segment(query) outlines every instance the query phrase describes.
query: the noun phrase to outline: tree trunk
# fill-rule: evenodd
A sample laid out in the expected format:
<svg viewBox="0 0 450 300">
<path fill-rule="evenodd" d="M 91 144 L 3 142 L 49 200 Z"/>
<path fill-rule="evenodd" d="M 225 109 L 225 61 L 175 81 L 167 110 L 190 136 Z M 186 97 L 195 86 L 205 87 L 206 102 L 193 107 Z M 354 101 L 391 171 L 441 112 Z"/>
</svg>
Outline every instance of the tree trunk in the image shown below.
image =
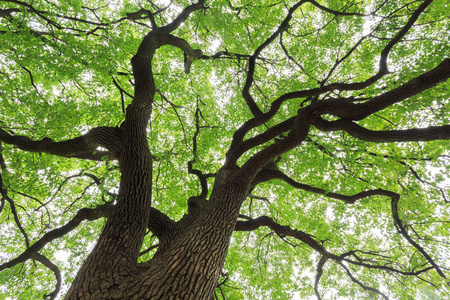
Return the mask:
<svg viewBox="0 0 450 300">
<path fill-rule="evenodd" d="M 147 125 L 150 117 L 155 90 L 151 61 L 156 50 L 163 45 L 169 44 L 180 48 L 192 58 L 198 57 L 201 51 L 194 51 L 187 42 L 169 34 L 177 27 L 194 11 L 203 7 L 203 0 L 185 9 L 170 25 L 156 29 L 145 36 L 136 54 L 132 59 L 133 72 L 135 79 L 135 94 L 132 102 L 127 108 L 125 120 L 118 130 L 119 141 L 113 151 L 118 158 L 122 174 L 119 193 L 115 210 L 108 220 L 96 246 L 79 271 L 65 299 L 204 299 L 209 300 L 212 296 L 226 256 L 231 236 L 237 219 L 240 206 L 248 190 L 248 185 L 242 179 L 235 184 L 225 180 L 230 172 L 220 171 L 216 178 L 214 187 L 209 201 L 203 200 L 195 205 L 183 219 L 175 223 L 163 224 L 164 230 L 153 230 L 149 224 L 159 223 L 157 219 L 151 219 L 152 167 L 152 160 L 147 143 Z M 138 264 L 137 262 L 148 225 L 160 242 L 158 250 L 149 262 Z"/>
<path fill-rule="evenodd" d="M 168 230 L 160 239 L 160 246 L 152 259 L 145 263 L 138 264 L 134 252 L 124 252 L 120 241 L 128 239 L 126 228 L 133 224 L 121 224 L 114 234 L 111 226 L 106 225 L 98 244 L 82 267 L 65 299 L 201 299 L 210 300 L 213 294 L 225 260 L 230 240 L 238 215 L 240 205 L 245 198 L 246 188 L 236 184 L 226 183 L 215 187 L 209 201 L 196 211 L 190 213 Z M 143 237 L 137 235 L 133 244 L 142 243 Z"/>
<path fill-rule="evenodd" d="M 210 200 L 197 215 L 187 216 L 179 223 L 179 231 L 169 245 L 157 252 L 152 260 L 147 263 L 149 268 L 142 273 L 147 275 L 144 285 L 149 285 L 148 292 L 141 294 L 142 299 L 201 299 L 210 300 L 213 294 L 227 254 L 228 248 L 238 215 L 240 205 L 245 195 L 245 190 L 235 184 L 226 184 L 215 190 Z"/>
</svg>

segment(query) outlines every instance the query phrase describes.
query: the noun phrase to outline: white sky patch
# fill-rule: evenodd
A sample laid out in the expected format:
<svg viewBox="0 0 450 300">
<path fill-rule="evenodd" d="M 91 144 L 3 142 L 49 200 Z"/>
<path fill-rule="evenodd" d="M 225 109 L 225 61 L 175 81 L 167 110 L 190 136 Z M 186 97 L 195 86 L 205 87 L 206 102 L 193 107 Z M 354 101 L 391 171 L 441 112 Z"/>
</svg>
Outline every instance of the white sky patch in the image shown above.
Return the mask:
<svg viewBox="0 0 450 300">
<path fill-rule="evenodd" d="M 333 208 L 330 206 L 328 206 L 325 212 L 326 218 L 328 222 L 330 222 L 334 220 L 335 218 L 335 214 Z"/>
<path fill-rule="evenodd" d="M 216 52 L 221 44 L 221 40 L 220 39 L 216 39 L 214 40 L 213 40 L 210 46 L 210 49 L 212 52 Z"/>
<path fill-rule="evenodd" d="M 54 255 L 55 259 L 62 262 L 67 262 L 70 256 L 71 255 L 69 251 L 61 250 L 59 250 L 54 253 Z"/>
<path fill-rule="evenodd" d="M 157 2 L 159 2 L 159 3 L 165 6 L 169 5 L 171 2 L 171 0 L 161 0 Z"/>
<path fill-rule="evenodd" d="M 81 125 L 77 127 L 79 128 L 78 129 L 80 133 L 80 134 L 84 135 L 84 134 L 88 133 L 91 128 L 90 126 L 85 125 Z"/>
<path fill-rule="evenodd" d="M 84 82 L 88 81 L 92 81 L 93 79 L 93 73 L 90 71 L 86 71 L 88 72 L 83 72 L 83 74 L 81 74 L 80 78 L 81 76 L 81 78 Z"/>
</svg>

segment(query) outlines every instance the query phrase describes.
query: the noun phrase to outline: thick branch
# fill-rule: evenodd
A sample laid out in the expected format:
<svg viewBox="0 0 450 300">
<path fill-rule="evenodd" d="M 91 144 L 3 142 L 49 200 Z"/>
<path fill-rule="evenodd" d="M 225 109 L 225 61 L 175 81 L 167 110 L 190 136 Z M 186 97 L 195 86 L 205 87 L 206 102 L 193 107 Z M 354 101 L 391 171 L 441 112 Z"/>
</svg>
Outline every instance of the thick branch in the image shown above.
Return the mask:
<svg viewBox="0 0 450 300">
<path fill-rule="evenodd" d="M 331 122 L 326 121 L 318 117 L 312 124 L 322 131 L 336 131 L 341 130 L 346 132 L 352 136 L 361 140 L 381 143 L 394 142 L 426 141 L 450 139 L 450 125 L 438 126 L 432 126 L 425 128 L 419 128 L 403 130 L 381 131 L 373 131 L 365 128 L 349 120 L 342 119 Z"/>
<path fill-rule="evenodd" d="M 165 214 L 155 208 L 151 207 L 150 214 L 148 224 L 148 228 L 155 236 L 159 238 L 163 238 L 165 234 L 166 233 L 170 230 L 175 223 L 175 221 L 173 220 Z"/>
<path fill-rule="evenodd" d="M 190 68 L 193 61 L 201 57 L 203 54 L 202 50 L 198 49 L 193 49 L 186 40 L 169 34 L 162 34 L 164 35 L 160 35 L 161 41 L 162 39 L 163 44 L 168 44 L 177 47 L 185 52 L 185 58 L 184 65 L 185 63 L 185 68 L 184 70 L 186 74 L 190 74 Z"/>
<path fill-rule="evenodd" d="M 236 160 L 244 153 L 252 148 L 262 144 L 269 141 L 282 134 L 290 130 L 294 123 L 295 117 L 288 118 L 289 119 L 279 123 L 274 126 L 269 128 L 264 132 L 246 140 L 239 143 L 234 139 L 231 147 L 227 154 L 227 158 L 231 159 Z M 240 128 L 235 132 L 235 137 L 241 129 L 248 123 L 252 121 L 250 119 Z"/>
<path fill-rule="evenodd" d="M 258 152 L 245 162 L 236 174 L 239 179 L 245 178 L 250 183 L 259 171 L 268 163 L 276 158 L 301 144 L 306 138 L 308 134 L 312 120 L 317 118 L 316 111 L 306 108 L 298 110 L 297 116 L 295 117 L 291 128 L 286 137 L 280 140 Z M 227 156 L 227 163 L 234 163 L 234 160 L 237 160 L 237 157 L 229 158 Z"/>
<path fill-rule="evenodd" d="M 169 217 L 165 214 L 157 209 L 153 207 L 150 208 L 150 213 L 148 222 L 147 227 L 157 238 L 162 238 L 166 232 L 171 229 L 171 228 L 176 222 Z M 101 185 L 101 184 L 98 178 L 92 174 L 86 173 L 82 174 L 92 178 L 97 185 Z M 108 195 L 117 198 L 118 195 L 113 193 L 107 192 Z M 99 217 L 109 217 L 109 211 L 105 214 Z"/>
<path fill-rule="evenodd" d="M 392 90 L 375 97 L 364 103 L 354 104 L 352 99 L 332 99 L 319 101 L 311 105 L 311 107 L 315 107 L 323 114 L 329 114 L 338 117 L 351 120 L 361 120 L 372 114 L 382 110 L 394 104 L 402 101 L 433 87 L 438 84 L 447 80 L 450 76 L 450 59 L 446 58 L 437 66 L 433 69 Z"/>
<path fill-rule="evenodd" d="M 204 6 L 205 2 L 204 0 L 199 0 L 198 2 L 187 7 L 169 24 L 163 27 L 161 27 L 162 32 L 165 33 L 170 33 L 177 29 L 192 13 L 198 10 L 208 8 Z"/>
<path fill-rule="evenodd" d="M 59 142 L 55 142 L 49 138 L 45 138 L 39 141 L 34 141 L 25 136 L 16 136 L 11 134 L 0 128 L 0 141 L 17 147 L 22 150 L 32 152 L 41 152 L 64 157 L 71 157 L 94 160 L 102 160 L 105 156 L 111 159 L 116 159 L 114 153 L 118 151 L 120 143 L 118 135 L 118 131 L 110 127 L 99 127 L 91 130 L 85 135 L 69 140 Z M 108 149 L 112 152 L 100 151 L 96 150 L 98 147 L 103 147 Z"/>
<path fill-rule="evenodd" d="M 152 61 L 154 55 L 157 49 L 164 45 L 171 45 L 179 48 L 184 51 L 186 56 L 185 63 L 185 72 L 189 73 L 192 62 L 196 59 L 202 56 L 202 51 L 198 49 L 194 50 L 186 40 L 167 33 L 164 27 L 148 33 L 143 39 L 136 54 L 131 61 L 133 69 L 133 73 L 135 78 L 135 90 L 133 102 L 127 108 L 126 119 L 122 126 L 125 128 L 131 122 L 141 126 L 146 126 L 151 113 L 151 108 L 154 98 L 156 92 L 156 88 L 153 76 Z"/>
<path fill-rule="evenodd" d="M 10 17 L 12 12 L 13 13 L 20 12 L 20 10 L 15 8 L 11 9 L 1 9 L 0 12 L 0 18 L 6 17 Z"/>
<path fill-rule="evenodd" d="M 443 62 L 433 69 L 419 76 L 395 89 L 379 95 L 364 103 L 359 104 L 355 104 L 353 99 L 346 98 L 322 100 L 312 104 L 308 108 L 321 115 L 328 114 L 348 120 L 342 120 L 336 123 L 326 122 L 319 119 L 313 120 L 313 125 L 324 131 L 341 130 L 338 126 L 352 123 L 349 120 L 361 120 L 372 114 L 420 93 L 450 78 L 450 59 L 446 58 Z M 245 134 L 250 130 L 262 124 L 272 118 L 278 110 L 283 102 L 290 99 L 318 95 L 328 91 L 328 87 L 326 87 L 302 91 L 287 93 L 277 99 L 273 102 L 269 111 L 244 123 L 234 134 L 232 143 L 226 157 L 232 162 L 235 161 L 245 152 L 254 147 L 262 144 L 291 129 L 294 123 L 295 116 L 270 128 L 264 132 L 250 139 L 243 141 Z M 435 127 L 425 131 L 419 131 L 423 136 L 424 140 L 440 139 L 448 133 L 446 127 Z M 408 137 L 420 134 L 413 131 L 404 131 L 406 142 Z M 383 137 L 393 139 L 398 138 L 394 132 L 383 134 Z M 375 141 L 381 134 L 367 132 L 366 133 Z M 358 131 L 354 129 L 359 125 L 355 125 L 345 127 L 356 135 Z"/>
<path fill-rule="evenodd" d="M 301 1 L 291 8 L 287 17 L 273 35 L 255 51 L 255 53 L 249 60 L 249 70 L 244 88 L 242 92 L 243 97 L 255 117 L 246 122 L 235 132 L 230 150 L 238 146 L 242 141 L 246 133 L 252 129 L 263 124 L 272 118 L 279 109 L 282 103 L 290 99 L 300 98 L 320 95 L 335 90 L 361 90 L 371 85 L 388 73 L 387 62 L 387 58 L 390 51 L 411 28 L 421 14 L 431 2 L 431 0 L 427 0 L 414 12 L 406 24 L 397 34 L 385 47 L 381 53 L 380 58 L 380 68 L 378 73 L 363 82 L 351 83 L 335 83 L 325 86 L 308 90 L 297 91 L 284 94 L 272 102 L 270 110 L 263 114 L 249 93 L 253 80 L 255 63 L 255 59 L 260 52 L 278 35 L 286 29 L 293 12 L 299 6 L 305 2 Z M 443 78 L 435 78 L 431 80 L 431 85 L 423 85 L 421 90 L 410 93 L 403 94 L 404 97 L 379 109 L 380 110 L 394 103 L 405 99 L 435 85 L 440 82 L 444 81 L 449 77 L 444 71 Z M 342 111 L 343 115 L 347 110 L 355 110 L 346 105 L 337 111 L 334 106 L 332 110 L 337 112 Z M 328 10 L 313 1 L 308 1 L 320 8 L 335 14 L 340 13 L 335 11 Z M 439 73 L 447 69 L 447 73 L 449 68 L 444 66 L 443 68 L 436 68 L 434 75 L 439 75 Z M 344 101 L 334 101 L 335 106 L 341 105 Z M 408 91 L 411 86 L 406 86 L 401 92 Z M 374 112 L 369 112 L 364 116 L 360 117 L 361 119 L 369 115 Z M 366 105 L 367 109 L 378 101 L 374 101 L 371 105 Z M 334 114 L 328 109 L 326 113 Z M 425 81 L 432 79 L 426 77 Z M 354 16 L 355 13 L 348 13 Z M 360 106 L 356 110 L 361 110 Z M 323 105 L 321 100 L 320 105 Z"/>
</svg>

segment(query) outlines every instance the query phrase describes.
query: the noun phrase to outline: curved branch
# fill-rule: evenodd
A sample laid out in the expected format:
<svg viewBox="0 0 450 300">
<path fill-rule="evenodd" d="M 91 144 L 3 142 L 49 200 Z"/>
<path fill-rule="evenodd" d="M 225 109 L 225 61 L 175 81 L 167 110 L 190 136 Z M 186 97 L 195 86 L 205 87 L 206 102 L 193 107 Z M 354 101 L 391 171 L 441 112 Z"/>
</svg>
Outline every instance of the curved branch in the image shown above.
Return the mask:
<svg viewBox="0 0 450 300">
<path fill-rule="evenodd" d="M 38 15 L 38 16 L 44 20 L 49 24 L 54 26 L 59 29 L 62 29 L 62 26 L 58 24 L 54 21 L 50 19 L 45 16 L 46 12 L 41 11 L 34 8 L 32 5 L 22 1 L 16 0 L 5 0 L 5 2 L 15 3 L 16 4 L 26 7 L 29 11 L 33 12 Z"/>
<path fill-rule="evenodd" d="M 318 300 L 321 300 L 321 297 L 318 288 L 321 277 L 323 274 L 323 267 L 327 260 L 324 256 L 322 256 L 319 261 L 316 268 L 317 271 L 315 279 L 314 287 L 315 295 L 317 296 Z"/>
<path fill-rule="evenodd" d="M 78 174 L 78 176 L 85 176 L 91 178 L 94 182 L 99 188 L 101 191 L 103 188 L 103 184 L 97 176 L 93 174 L 86 172 L 83 171 Z M 107 195 L 116 198 L 117 196 L 117 194 L 107 191 L 105 191 Z"/>
<path fill-rule="evenodd" d="M 421 246 L 411 239 L 398 215 L 398 202 L 400 198 L 400 195 L 394 192 L 380 189 L 364 191 L 351 196 L 342 195 L 337 193 L 327 192 L 323 189 L 318 188 L 296 182 L 280 171 L 278 170 L 274 170 L 262 169 L 256 177 L 254 184 L 255 184 L 272 179 L 280 179 L 294 187 L 297 188 L 315 193 L 322 194 L 328 197 L 344 201 L 345 202 L 351 204 L 360 199 L 377 195 L 391 197 L 391 207 L 394 224 L 400 234 L 414 247 L 422 254 L 442 278 L 447 278 L 438 266 L 429 255 Z"/>
<path fill-rule="evenodd" d="M 285 182 L 295 188 L 318 194 L 320 194 L 333 199 L 341 200 L 348 204 L 354 204 L 358 200 L 369 197 L 378 195 L 379 196 L 391 196 L 392 192 L 385 190 L 381 189 L 377 189 L 365 191 L 350 196 L 332 192 L 328 192 L 327 190 L 309 185 L 298 182 L 294 180 L 279 170 L 275 170 L 267 169 L 263 168 L 258 174 L 255 179 L 252 185 L 256 186 L 258 184 L 270 180 L 275 179 L 279 179 Z"/>
<path fill-rule="evenodd" d="M 400 195 L 396 194 L 397 193 L 392 193 L 391 199 L 391 208 L 392 214 L 394 221 L 394 225 L 397 229 L 400 234 L 414 247 L 422 254 L 441 277 L 448 278 L 444 274 L 440 268 L 423 248 L 413 240 L 412 240 L 410 236 L 403 225 L 398 213 L 398 203 L 400 199 Z"/>
<path fill-rule="evenodd" d="M 339 257 L 330 253 L 310 235 L 304 232 L 298 230 L 292 229 L 288 226 L 283 226 L 275 222 L 274 220 L 267 216 L 263 216 L 253 219 L 251 218 L 246 221 L 237 221 L 234 231 L 252 231 L 257 229 L 262 226 L 265 226 L 271 229 L 278 235 L 285 236 L 289 236 L 297 239 L 305 243 L 325 257 L 335 259 L 339 259 Z"/>
<path fill-rule="evenodd" d="M 110 215 L 114 206 L 108 203 L 103 205 L 99 206 L 94 209 L 86 208 L 80 209 L 72 220 L 65 225 L 48 232 L 40 239 L 35 243 L 28 248 L 21 254 L 18 257 L 0 265 L 0 271 L 10 268 L 31 258 L 40 250 L 47 244 L 55 239 L 63 236 L 77 227 L 82 221 L 87 220 L 94 220 L 98 219 L 102 217 L 106 217 Z"/>
<path fill-rule="evenodd" d="M 294 10 L 304 3 L 303 1 L 297 3 L 289 12 L 289 14 L 274 34 L 264 43 L 255 52 L 249 60 L 249 70 L 244 88 L 242 94 L 254 117 L 243 124 L 234 134 L 230 150 L 234 150 L 243 140 L 246 133 L 252 129 L 263 124 L 272 118 L 276 113 L 284 102 L 291 99 L 300 98 L 311 96 L 317 96 L 335 90 L 361 90 L 371 85 L 388 73 L 387 62 L 387 58 L 390 51 L 411 28 L 421 14 L 433 0 L 425 0 L 412 15 L 406 24 L 397 34 L 385 47 L 382 51 L 380 57 L 380 65 L 378 73 L 363 82 L 351 83 L 333 83 L 322 87 L 305 90 L 286 93 L 281 96 L 272 102 L 270 109 L 265 114 L 260 110 L 251 96 L 249 91 L 253 81 L 255 63 L 255 59 L 260 52 L 278 35 L 282 33 L 287 27 L 290 19 Z M 340 117 L 351 119 L 362 119 L 375 112 L 407 98 L 433 86 L 440 82 L 445 81 L 449 76 L 450 64 L 446 58 L 443 63 L 431 71 L 416 78 L 424 81 L 420 86 L 414 87 L 419 83 L 416 81 L 400 90 L 392 103 L 392 97 L 394 93 L 387 95 L 387 99 L 377 97 L 365 104 L 365 107 L 357 106 L 350 102 L 332 100 L 325 104 L 323 100 L 317 103 L 319 110 L 324 109 L 324 113 L 328 113 Z M 352 114 L 361 114 L 366 109 L 365 115 L 354 117 L 345 116 L 349 112 Z M 321 9 L 326 9 L 313 1 L 307 1 L 315 5 Z M 380 105 L 379 109 L 372 111 L 374 104 Z M 428 74 L 433 76 L 423 76 Z M 441 78 L 437 78 L 440 74 Z"/>
<path fill-rule="evenodd" d="M 273 230 L 277 234 L 281 236 L 289 236 L 304 242 L 317 251 L 322 255 L 317 267 L 317 272 L 314 286 L 316 295 L 320 300 L 320 296 L 318 290 L 318 285 L 323 272 L 323 266 L 328 259 L 331 259 L 345 268 L 345 266 L 340 262 L 345 261 L 351 264 L 371 269 L 376 269 L 400 274 L 408 276 L 416 276 L 422 273 L 435 269 L 438 266 L 429 267 L 416 271 L 409 272 L 398 270 L 389 266 L 381 265 L 374 265 L 356 261 L 346 258 L 348 255 L 355 255 L 355 251 L 350 251 L 339 256 L 336 255 L 329 252 L 310 235 L 301 231 L 296 230 L 289 227 L 280 225 L 275 222 L 269 217 L 265 216 L 263 216 L 253 219 L 248 217 L 246 221 L 237 221 L 235 227 L 235 231 L 252 231 L 257 229 L 262 226 L 266 226 Z M 376 289 L 371 288 L 364 285 L 356 279 L 350 274 L 348 274 L 352 280 L 366 290 L 378 293 Z M 386 196 L 394 197 L 398 194 L 386 191 Z M 427 254 L 427 260 L 432 261 Z"/>
<path fill-rule="evenodd" d="M 198 2 L 187 7 L 169 24 L 160 28 L 162 33 L 170 33 L 177 29 L 190 15 L 191 14 L 196 11 L 202 9 L 208 9 L 205 5 L 205 0 L 199 0 Z"/>
<path fill-rule="evenodd" d="M 390 299 L 384 294 L 377 289 L 370 287 L 369 287 L 365 285 L 353 276 L 350 271 L 344 264 L 340 263 L 339 264 L 345 271 L 352 281 L 358 285 L 362 288 L 367 291 L 370 291 L 374 293 L 378 294 L 384 298 L 386 300 Z"/>
<path fill-rule="evenodd" d="M 84 135 L 72 139 L 59 142 L 55 142 L 49 138 L 45 138 L 39 141 L 34 141 L 29 138 L 30 137 L 13 135 L 0 128 L 0 141 L 17 147 L 22 150 L 32 152 L 41 152 L 64 157 L 73 157 L 77 158 L 102 161 L 106 157 L 111 160 L 116 158 L 115 154 L 120 146 L 120 142 L 117 129 L 110 127 L 98 127 L 91 130 Z M 112 152 L 104 151 L 98 151 L 96 147 L 103 147 L 108 149 Z"/>
<path fill-rule="evenodd" d="M 5 195 L 1 198 L 7 200 L 10 205 L 11 211 L 13 215 L 15 222 L 20 231 L 24 237 L 26 246 L 26 248 L 29 248 L 29 240 L 28 236 L 23 227 L 21 224 L 20 219 L 19 219 L 15 205 L 13 201 L 9 196 Z"/>
<path fill-rule="evenodd" d="M 387 61 L 388 55 L 390 51 L 406 34 L 411 28 L 417 20 L 418 18 L 431 3 L 434 0 L 425 0 L 414 12 L 406 24 L 397 34 L 385 47 L 382 51 L 380 57 L 380 72 L 385 71 L 387 72 Z"/>
<path fill-rule="evenodd" d="M 93 185 L 94 182 L 97 185 L 101 191 L 102 189 L 101 187 L 102 185 L 98 177 L 97 177 L 93 174 L 87 173 L 83 171 L 82 171 L 77 174 L 71 175 L 66 177 L 59 185 L 54 192 L 52 197 L 44 203 L 40 201 L 38 201 L 41 205 L 35 209 L 38 210 L 44 206 L 47 210 L 47 205 L 53 201 L 67 182 L 72 179 L 81 177 L 83 176 L 91 178 L 93 181 L 93 183 L 89 184 L 84 190 L 81 196 L 78 197 L 72 204 L 76 201 L 79 200 L 89 187 Z M 106 191 L 108 195 L 116 198 L 118 196 Z M 66 213 L 67 211 L 67 207 L 65 211 Z M 71 204 L 69 207 L 70 208 Z"/>
<path fill-rule="evenodd" d="M 290 20 L 291 20 L 294 13 L 300 6 L 309 1 L 302 0 L 291 7 L 286 17 L 282 22 L 275 32 L 263 43 L 256 49 L 254 53 L 249 59 L 248 70 L 245 84 L 242 91 L 242 95 L 254 117 L 257 117 L 263 114 L 259 107 L 257 105 L 250 93 L 250 89 L 253 83 L 255 69 L 255 65 L 256 59 L 262 51 L 276 39 L 278 35 L 279 35 L 288 28 Z"/>
<path fill-rule="evenodd" d="M 193 49 L 188 42 L 181 38 L 169 34 L 165 27 L 161 27 L 150 32 L 144 37 L 139 47 L 137 52 L 133 57 L 131 61 L 135 80 L 135 91 L 132 103 L 127 107 L 126 112 L 125 120 L 120 127 L 125 129 L 132 124 L 138 124 L 142 133 L 145 133 L 145 128 L 150 117 L 154 96 L 156 92 L 156 88 L 153 76 L 152 60 L 156 50 L 164 45 L 171 45 L 179 48 L 184 51 L 186 56 L 185 67 L 185 72 L 189 73 L 192 62 L 203 55 L 200 49 Z"/>
<path fill-rule="evenodd" d="M 158 12 L 154 13 L 146 9 L 142 8 L 140 10 L 132 13 L 126 13 L 126 15 L 127 19 L 134 20 L 136 20 L 149 19 L 152 25 L 153 30 L 154 29 L 158 28 L 154 16 L 158 14 Z"/>
<path fill-rule="evenodd" d="M 380 143 L 397 142 L 423 141 L 444 140 L 450 139 L 450 125 L 436 126 L 432 126 L 424 128 L 419 128 L 403 130 L 381 131 L 375 131 L 367 129 L 349 120 L 343 119 L 331 122 L 318 118 L 313 123 L 314 126 L 320 130 L 325 132 L 330 131 L 339 131 L 341 130 L 346 132 L 352 136 L 361 140 Z"/>
<path fill-rule="evenodd" d="M 185 52 L 185 59 L 184 63 L 185 65 L 185 69 L 184 70 L 186 74 L 190 74 L 190 68 L 193 61 L 199 58 L 203 55 L 203 53 L 201 49 L 193 49 L 186 40 L 169 34 L 163 34 L 158 37 L 162 40 L 163 45 L 164 44 L 171 45 L 177 47 Z"/>
<path fill-rule="evenodd" d="M 52 300 L 56 299 L 57 296 L 60 291 L 62 282 L 62 278 L 61 273 L 57 265 L 56 265 L 43 255 L 36 252 L 37 253 L 34 253 L 32 258 L 33 258 L 40 262 L 54 273 L 56 281 L 56 283 L 54 291 L 49 294 L 44 295 L 43 298 L 46 299 Z"/>
</svg>

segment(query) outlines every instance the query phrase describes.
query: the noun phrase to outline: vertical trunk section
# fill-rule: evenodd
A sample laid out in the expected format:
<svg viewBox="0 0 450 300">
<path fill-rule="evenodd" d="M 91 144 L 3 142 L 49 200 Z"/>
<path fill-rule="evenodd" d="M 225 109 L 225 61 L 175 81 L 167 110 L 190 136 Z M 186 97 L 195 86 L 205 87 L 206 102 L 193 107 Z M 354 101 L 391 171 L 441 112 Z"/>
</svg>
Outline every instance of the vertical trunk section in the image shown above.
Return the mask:
<svg viewBox="0 0 450 300">
<path fill-rule="evenodd" d="M 133 295 L 128 299 L 171 299 L 210 300 L 213 295 L 216 286 L 227 254 L 231 236 L 238 216 L 240 205 L 245 198 L 246 190 L 237 185 L 226 184 L 214 190 L 209 203 L 196 215 L 191 218 L 187 217 L 180 221 L 178 231 L 173 237 L 169 245 L 157 252 L 152 260 L 140 266 L 136 279 L 141 281 L 141 292 Z"/>
<path fill-rule="evenodd" d="M 210 300 L 213 294 L 226 257 L 230 241 L 238 215 L 240 205 L 245 197 L 246 190 L 234 184 L 223 184 L 219 188 L 215 188 L 209 202 L 196 214 L 185 216 L 162 241 L 163 247 L 159 248 L 154 257 L 148 262 L 140 264 L 126 260 L 121 260 L 111 255 L 122 256 L 116 252 L 108 252 L 109 258 L 105 259 L 97 255 L 90 257 L 86 271 L 80 272 L 78 276 L 95 276 L 95 280 L 89 280 L 89 284 L 73 290 L 79 290 L 76 295 L 73 291 L 66 299 L 133 299 L 137 300 L 146 299 L 169 299 Z M 103 262 L 101 268 L 95 259 L 99 259 Z M 97 253 L 105 253 L 104 250 Z"/>
<path fill-rule="evenodd" d="M 138 130 L 130 130 L 131 134 L 123 134 L 123 155 L 119 159 L 122 173 L 119 193 L 115 210 L 107 221 L 97 244 L 82 266 L 73 282 L 65 299 L 117 299 L 117 289 L 130 275 L 135 267 L 145 234 L 149 218 L 152 178 L 152 162 L 146 139 L 145 126 L 141 126 Z"/>
</svg>

